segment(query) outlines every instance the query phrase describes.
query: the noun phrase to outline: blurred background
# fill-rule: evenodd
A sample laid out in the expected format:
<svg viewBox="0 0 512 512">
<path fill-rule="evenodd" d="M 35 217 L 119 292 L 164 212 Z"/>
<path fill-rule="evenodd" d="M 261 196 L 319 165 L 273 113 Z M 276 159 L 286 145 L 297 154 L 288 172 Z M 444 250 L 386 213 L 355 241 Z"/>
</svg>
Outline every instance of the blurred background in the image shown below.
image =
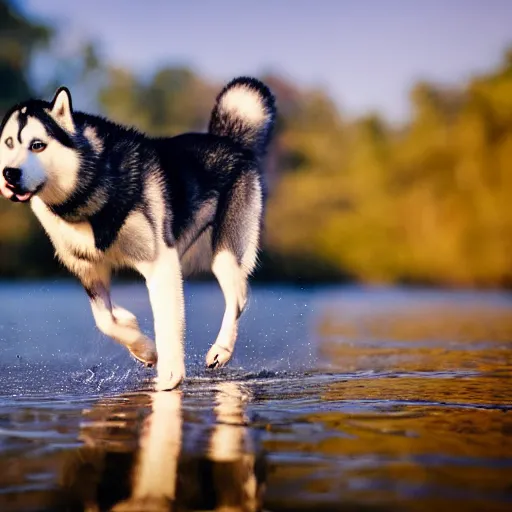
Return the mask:
<svg viewBox="0 0 512 512">
<path fill-rule="evenodd" d="M 14 103 L 32 96 L 50 99 L 58 85 L 67 84 L 74 96 L 75 108 L 102 114 L 155 135 L 171 135 L 190 130 L 205 130 L 215 96 L 226 81 L 243 73 L 264 79 L 277 96 L 279 113 L 277 132 L 268 160 L 269 199 L 262 262 L 255 279 L 299 282 L 354 281 L 385 284 L 427 284 L 448 286 L 507 287 L 512 286 L 512 4 L 509 0 L 389 1 L 282 1 L 237 2 L 233 0 L 210 2 L 119 1 L 0 0 L 0 116 Z M 67 275 L 54 258 L 52 247 L 27 206 L 0 200 L 0 278 L 31 278 Z"/>
</svg>

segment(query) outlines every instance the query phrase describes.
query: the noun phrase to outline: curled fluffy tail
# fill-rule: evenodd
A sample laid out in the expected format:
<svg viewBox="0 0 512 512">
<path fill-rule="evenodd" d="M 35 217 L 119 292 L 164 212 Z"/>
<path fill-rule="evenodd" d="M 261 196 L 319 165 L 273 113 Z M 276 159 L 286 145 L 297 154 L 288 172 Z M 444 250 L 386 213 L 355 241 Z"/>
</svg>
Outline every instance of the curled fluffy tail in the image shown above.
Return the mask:
<svg viewBox="0 0 512 512">
<path fill-rule="evenodd" d="M 228 83 L 218 95 L 212 114 L 209 126 L 210 133 L 231 138 L 245 148 L 251 149 L 261 156 L 264 154 L 272 135 L 276 114 L 275 99 L 268 87 L 257 79 L 246 77 L 239 77 Z"/>
</svg>

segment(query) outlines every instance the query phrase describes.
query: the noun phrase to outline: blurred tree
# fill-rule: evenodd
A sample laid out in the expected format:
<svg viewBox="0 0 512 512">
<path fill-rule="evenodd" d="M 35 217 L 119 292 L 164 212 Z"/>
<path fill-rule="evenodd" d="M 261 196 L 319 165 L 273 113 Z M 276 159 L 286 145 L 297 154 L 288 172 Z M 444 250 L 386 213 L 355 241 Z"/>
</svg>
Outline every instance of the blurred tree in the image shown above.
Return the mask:
<svg viewBox="0 0 512 512">
<path fill-rule="evenodd" d="M 160 69 L 146 82 L 135 77 L 128 71 L 117 68 L 109 68 L 107 82 L 100 92 L 99 99 L 105 114 L 118 122 L 136 127 L 152 135 L 159 136 L 165 135 L 169 136 L 192 130 L 202 130 L 206 128 L 216 92 L 213 87 L 188 68 L 179 67 Z"/>
<path fill-rule="evenodd" d="M 14 4 L 5 0 L 0 0 L 0 81 L 2 85 L 0 89 L 0 116 L 4 115 L 5 111 L 15 103 L 25 98 L 33 92 L 27 80 L 27 72 L 31 56 L 35 48 L 48 44 L 52 35 L 52 30 L 48 27 L 27 20 Z"/>
<path fill-rule="evenodd" d="M 494 72 L 474 79 L 464 88 L 453 90 L 421 82 L 411 90 L 413 114 L 409 125 L 391 130 L 377 115 L 343 124 L 321 113 L 327 110 L 314 103 L 308 103 L 308 96 L 303 94 L 299 102 L 302 111 L 287 123 L 282 135 L 294 175 L 285 174 L 272 196 L 268 216 L 268 247 L 285 259 L 303 253 L 308 253 L 308 260 L 371 282 L 418 282 L 491 286 L 512 284 L 512 215 L 507 203 L 512 195 L 512 178 L 507 169 L 512 158 L 512 52 L 508 51 L 502 66 Z"/>
</svg>

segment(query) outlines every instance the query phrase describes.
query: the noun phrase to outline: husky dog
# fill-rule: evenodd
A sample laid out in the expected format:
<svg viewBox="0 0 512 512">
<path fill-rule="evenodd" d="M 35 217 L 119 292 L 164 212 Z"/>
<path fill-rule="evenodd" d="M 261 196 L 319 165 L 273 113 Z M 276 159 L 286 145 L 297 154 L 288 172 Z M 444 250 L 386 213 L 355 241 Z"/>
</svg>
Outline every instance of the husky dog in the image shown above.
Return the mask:
<svg viewBox="0 0 512 512">
<path fill-rule="evenodd" d="M 225 299 L 225 310 L 218 337 L 206 356 L 207 368 L 222 367 L 231 359 L 235 345 L 239 318 L 246 303 L 247 281 L 257 262 L 265 203 L 263 160 L 272 135 L 276 112 L 274 97 L 265 84 L 253 78 L 239 77 L 227 84 L 216 98 L 207 133 L 188 133 L 169 138 L 151 138 L 131 128 L 121 126 L 101 117 L 73 111 L 70 91 L 64 87 L 58 89 L 52 101 L 30 100 L 11 108 L 0 126 L 0 193 L 12 201 L 28 202 L 54 245 L 58 258 L 80 280 L 88 295 L 96 325 L 105 334 L 125 346 L 136 359 L 157 367 L 157 390 L 173 389 L 185 378 L 184 335 L 185 321 L 182 279 L 194 271 L 211 270 L 219 282 Z M 112 269 L 132 267 L 145 278 L 153 313 L 156 344 L 142 333 L 133 314 L 112 303 L 109 290 Z"/>
</svg>

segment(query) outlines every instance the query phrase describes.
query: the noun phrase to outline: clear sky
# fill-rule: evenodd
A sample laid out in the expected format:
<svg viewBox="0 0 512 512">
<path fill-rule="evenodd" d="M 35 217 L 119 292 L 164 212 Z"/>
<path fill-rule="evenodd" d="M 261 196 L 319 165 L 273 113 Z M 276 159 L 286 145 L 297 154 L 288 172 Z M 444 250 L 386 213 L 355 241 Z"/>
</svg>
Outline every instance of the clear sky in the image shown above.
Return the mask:
<svg viewBox="0 0 512 512">
<path fill-rule="evenodd" d="M 414 80 L 425 79 L 453 84 L 490 69 L 500 61 L 506 47 L 512 44 L 512 0 L 186 0 L 88 0 L 84 2 L 73 0 L 18 0 L 26 12 L 56 23 L 59 28 L 80 37 L 89 37 L 100 42 L 105 56 L 108 60 L 144 73 L 151 72 L 159 64 L 188 64 L 207 77 L 217 80 L 228 80 L 235 75 L 274 71 L 301 84 L 323 86 L 347 114 L 355 115 L 376 109 L 392 120 L 403 120 L 408 111 L 408 92 Z"/>
</svg>

